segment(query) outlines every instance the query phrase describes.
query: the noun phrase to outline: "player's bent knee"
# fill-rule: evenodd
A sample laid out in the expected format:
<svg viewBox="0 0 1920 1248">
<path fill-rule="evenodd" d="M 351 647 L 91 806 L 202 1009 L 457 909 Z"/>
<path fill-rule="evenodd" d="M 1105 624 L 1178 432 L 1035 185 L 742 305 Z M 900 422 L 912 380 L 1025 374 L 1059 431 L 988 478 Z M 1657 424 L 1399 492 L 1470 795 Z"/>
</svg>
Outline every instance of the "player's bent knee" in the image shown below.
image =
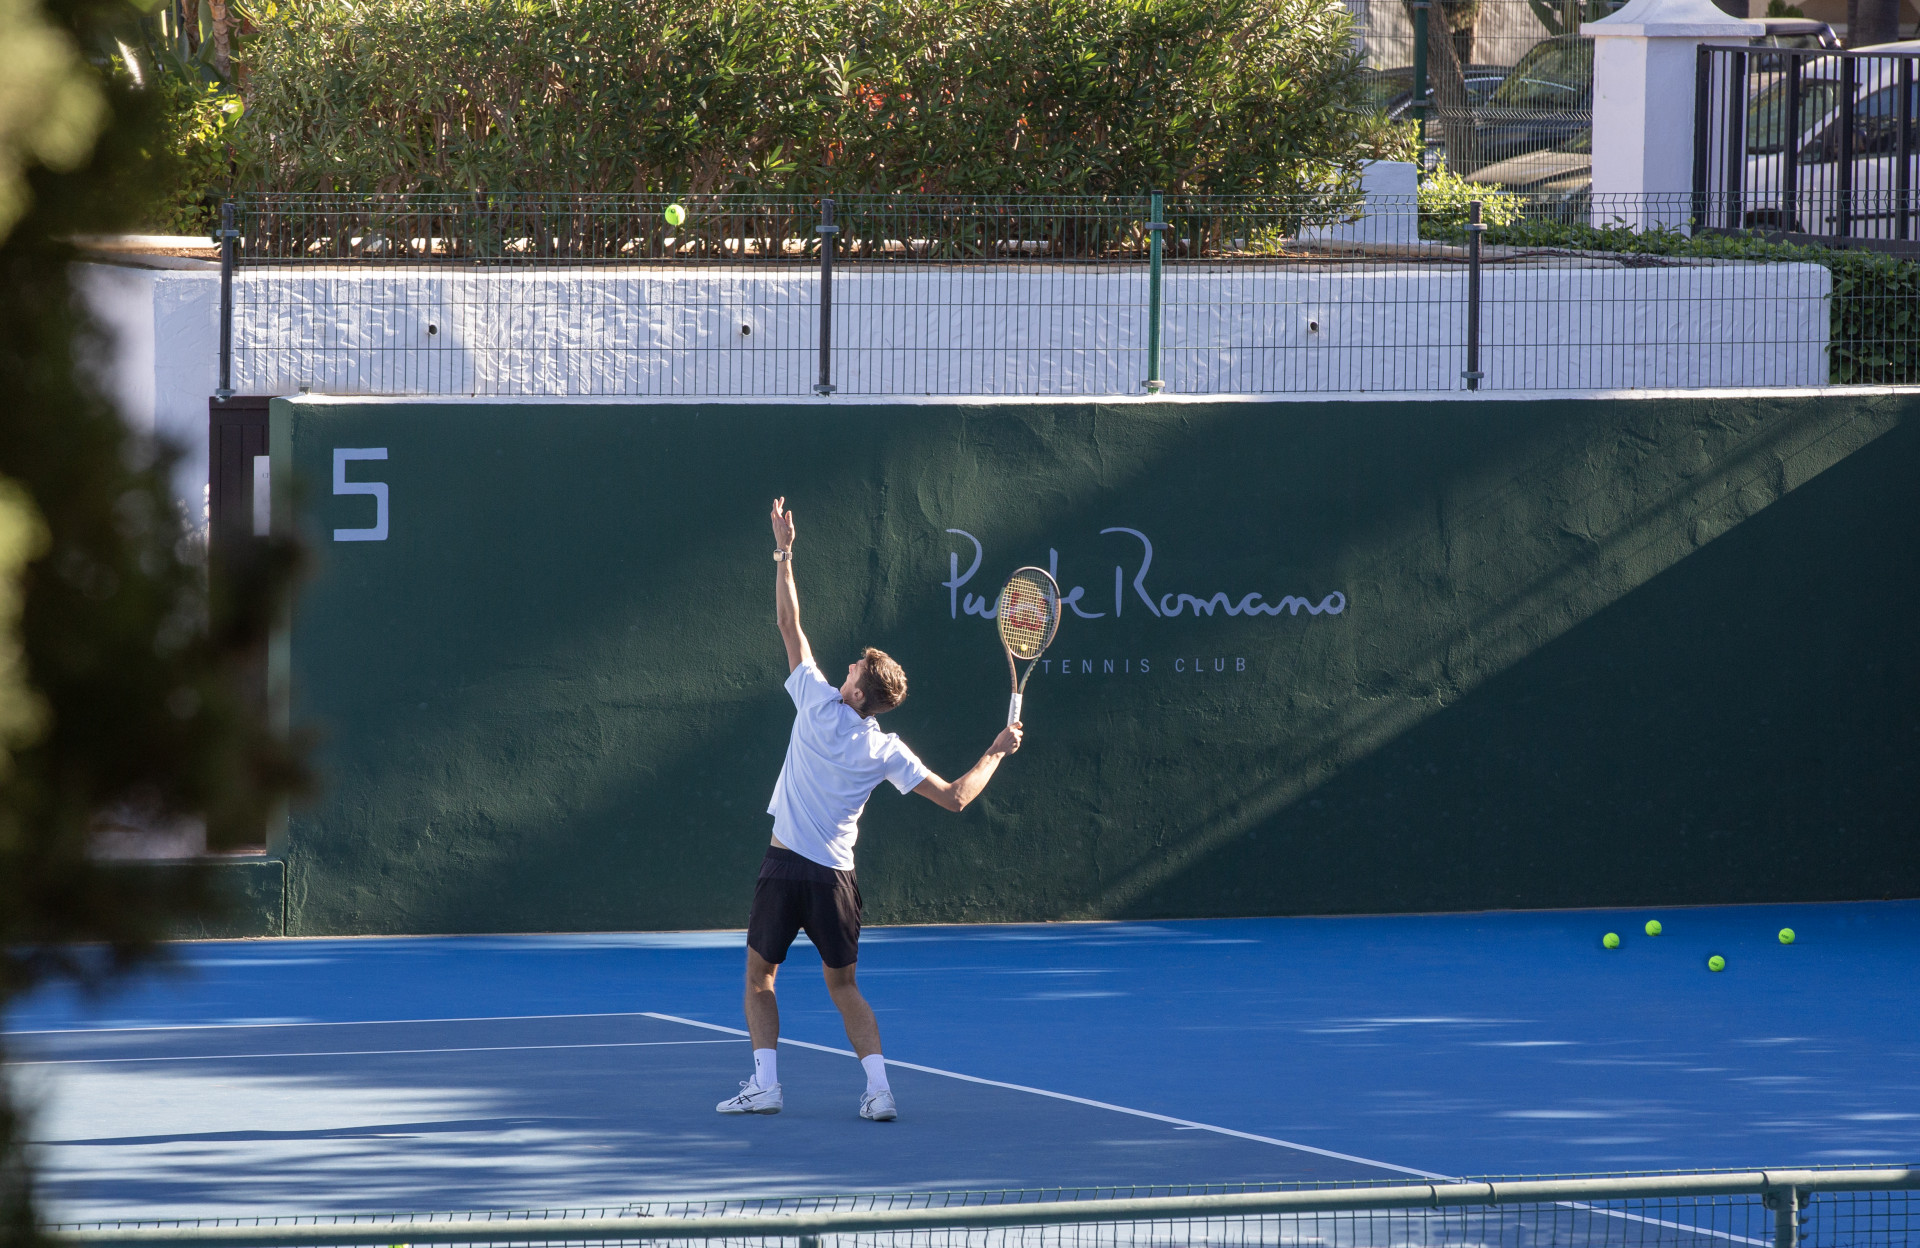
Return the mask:
<svg viewBox="0 0 1920 1248">
<path fill-rule="evenodd" d="M 757 951 L 749 948 L 746 969 L 746 983 L 749 991 L 772 991 L 779 968 L 779 964 L 770 961 Z"/>
</svg>

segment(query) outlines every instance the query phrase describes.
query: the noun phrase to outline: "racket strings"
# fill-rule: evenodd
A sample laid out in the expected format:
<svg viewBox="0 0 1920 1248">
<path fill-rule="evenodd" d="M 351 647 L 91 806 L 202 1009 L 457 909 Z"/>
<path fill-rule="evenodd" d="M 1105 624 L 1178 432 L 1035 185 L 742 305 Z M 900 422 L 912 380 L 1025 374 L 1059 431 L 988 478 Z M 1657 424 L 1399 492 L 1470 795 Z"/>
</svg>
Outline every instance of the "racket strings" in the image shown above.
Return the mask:
<svg viewBox="0 0 1920 1248">
<path fill-rule="evenodd" d="M 1047 648 L 1058 626 L 1060 612 L 1058 594 L 1049 576 L 1023 569 L 1012 576 L 1001 591 L 996 608 L 997 625 L 1001 639 L 1011 655 L 1024 660 L 1034 660 Z"/>
</svg>

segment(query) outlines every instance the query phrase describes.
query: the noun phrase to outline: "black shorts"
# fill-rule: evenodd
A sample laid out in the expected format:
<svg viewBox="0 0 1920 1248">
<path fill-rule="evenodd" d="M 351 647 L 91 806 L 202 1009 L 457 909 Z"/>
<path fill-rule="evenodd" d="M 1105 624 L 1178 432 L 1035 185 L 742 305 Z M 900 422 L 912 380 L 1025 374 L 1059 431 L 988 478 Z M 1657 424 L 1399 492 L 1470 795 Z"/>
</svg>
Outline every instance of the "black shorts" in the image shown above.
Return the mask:
<svg viewBox="0 0 1920 1248">
<path fill-rule="evenodd" d="M 842 871 L 820 865 L 792 851 L 771 845 L 761 865 L 749 918 L 747 945 L 770 963 L 783 963 L 798 932 L 804 929 L 827 967 L 839 968 L 855 964 L 861 925 L 861 899 L 854 870 Z"/>
</svg>

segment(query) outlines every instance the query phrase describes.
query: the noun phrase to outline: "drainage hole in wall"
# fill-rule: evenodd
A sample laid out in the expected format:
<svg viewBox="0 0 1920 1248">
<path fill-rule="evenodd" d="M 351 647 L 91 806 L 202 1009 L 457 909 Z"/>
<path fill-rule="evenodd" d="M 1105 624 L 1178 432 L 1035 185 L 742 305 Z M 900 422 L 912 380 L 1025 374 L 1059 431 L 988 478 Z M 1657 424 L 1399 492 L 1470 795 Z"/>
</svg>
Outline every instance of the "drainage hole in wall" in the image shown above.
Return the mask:
<svg viewBox="0 0 1920 1248">
<path fill-rule="evenodd" d="M 1309 319 L 1307 323 L 1307 328 L 1310 333 L 1318 333 L 1320 330 L 1320 324 L 1317 319 Z"/>
<path fill-rule="evenodd" d="M 751 325 L 743 323 L 740 327 L 739 331 L 741 338 L 750 337 L 753 332 Z"/>
<path fill-rule="evenodd" d="M 430 336 L 437 335 L 438 329 L 437 324 L 429 323 L 427 330 Z"/>
</svg>

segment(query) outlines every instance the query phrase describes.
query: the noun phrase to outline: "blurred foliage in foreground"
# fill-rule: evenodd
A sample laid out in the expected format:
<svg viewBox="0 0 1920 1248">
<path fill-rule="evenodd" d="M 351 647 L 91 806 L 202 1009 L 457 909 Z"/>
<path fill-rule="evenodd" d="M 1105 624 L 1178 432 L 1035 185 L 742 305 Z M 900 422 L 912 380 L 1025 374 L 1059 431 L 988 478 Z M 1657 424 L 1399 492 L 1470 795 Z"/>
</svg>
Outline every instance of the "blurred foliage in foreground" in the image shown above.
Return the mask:
<svg viewBox="0 0 1920 1248">
<path fill-rule="evenodd" d="M 130 429 L 89 375 L 107 344 L 72 295 L 70 235 L 132 228 L 179 186 L 181 169 L 167 156 L 157 97 L 112 72 L 109 50 L 136 36 L 135 11 L 119 0 L 0 0 L 0 390 L 6 410 L 0 421 L 0 1011 L 29 988 L 63 977 L 94 985 L 155 955 L 170 921 L 215 907 L 209 872 L 189 866 L 159 874 L 101 860 L 94 851 L 104 826 L 165 827 L 204 821 L 210 846 L 256 840 L 271 807 L 302 782 L 298 751 L 268 730 L 265 707 L 245 692 L 271 616 L 292 572 L 293 552 L 278 546 L 223 562 L 224 574 L 209 581 L 202 542 L 168 489 L 173 452 Z M 21 1121 L 0 1087 L 0 1243 L 33 1240 L 32 1174 Z"/>
</svg>

